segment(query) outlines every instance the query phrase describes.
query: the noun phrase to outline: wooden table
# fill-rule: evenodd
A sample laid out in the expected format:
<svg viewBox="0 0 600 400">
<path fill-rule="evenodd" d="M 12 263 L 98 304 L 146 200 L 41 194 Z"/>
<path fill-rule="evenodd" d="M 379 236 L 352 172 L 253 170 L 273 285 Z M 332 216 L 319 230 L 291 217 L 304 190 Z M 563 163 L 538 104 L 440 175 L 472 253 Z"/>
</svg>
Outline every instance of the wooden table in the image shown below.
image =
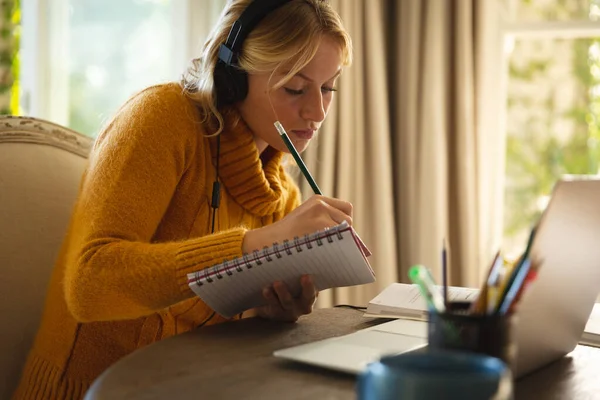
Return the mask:
<svg viewBox="0 0 600 400">
<path fill-rule="evenodd" d="M 362 317 L 362 312 L 349 309 L 336 308 L 316 310 L 310 315 L 303 317 L 295 324 L 274 322 L 255 318 L 207 327 L 161 341 L 131 354 L 114 365 L 98 378 L 87 394 L 86 400 L 215 399 L 355 399 L 355 376 L 280 360 L 272 356 L 273 350 L 349 333 L 382 322 Z M 579 400 L 600 399 L 600 349 L 579 345 L 571 354 L 541 370 L 517 381 L 515 392 L 515 399 L 575 399 Z"/>
</svg>

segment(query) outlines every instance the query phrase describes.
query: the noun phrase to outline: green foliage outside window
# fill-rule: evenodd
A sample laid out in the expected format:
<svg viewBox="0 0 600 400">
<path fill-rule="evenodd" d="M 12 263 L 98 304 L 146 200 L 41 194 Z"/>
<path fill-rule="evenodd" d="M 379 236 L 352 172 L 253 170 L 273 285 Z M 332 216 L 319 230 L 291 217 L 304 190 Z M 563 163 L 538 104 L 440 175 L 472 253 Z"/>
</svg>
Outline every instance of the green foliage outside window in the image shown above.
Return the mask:
<svg viewBox="0 0 600 400">
<path fill-rule="evenodd" d="M 0 0 L 0 61 L 0 114 L 18 114 L 19 100 L 18 101 L 19 85 L 19 59 L 20 25 L 20 0 Z"/>
<path fill-rule="evenodd" d="M 511 83 L 515 85 L 526 85 L 532 82 L 545 82 L 537 94 L 532 95 L 531 91 L 513 92 L 508 99 L 509 118 L 513 110 L 527 116 L 516 125 L 519 131 L 508 132 L 506 162 L 507 189 L 505 195 L 505 218 L 504 231 L 505 237 L 512 237 L 527 231 L 540 216 L 542 208 L 538 201 L 551 193 L 552 187 L 563 174 L 598 174 L 600 155 L 600 37 L 565 41 L 554 40 L 555 43 L 569 44 L 570 54 L 551 54 L 543 58 L 526 55 L 520 59 L 511 58 L 509 69 Z M 571 106 L 566 110 L 557 106 L 557 101 L 567 94 L 560 92 L 560 83 L 548 78 L 539 79 L 557 62 L 565 63 L 570 59 L 570 76 L 565 76 L 570 82 L 570 92 Z M 564 1 L 552 4 L 552 16 L 579 18 L 589 11 L 590 1 Z M 566 138 L 564 124 L 570 127 Z M 562 125 L 562 136 L 556 127 Z M 523 65 L 523 58 L 529 58 Z"/>
</svg>

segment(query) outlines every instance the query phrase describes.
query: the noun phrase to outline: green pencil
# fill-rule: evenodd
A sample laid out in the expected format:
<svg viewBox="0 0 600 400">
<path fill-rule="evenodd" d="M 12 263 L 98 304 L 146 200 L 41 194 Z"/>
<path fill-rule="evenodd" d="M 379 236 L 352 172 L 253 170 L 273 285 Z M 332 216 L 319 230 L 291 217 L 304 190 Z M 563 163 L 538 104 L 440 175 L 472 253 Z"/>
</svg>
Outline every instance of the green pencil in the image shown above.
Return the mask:
<svg viewBox="0 0 600 400">
<path fill-rule="evenodd" d="M 315 194 L 322 195 L 322 193 L 320 189 L 311 175 L 306 166 L 290 139 L 285 130 L 279 121 L 276 121 L 274 124 L 276 128 L 290 152 L 294 158 L 296 162 L 302 173 L 308 182 Z"/>
</svg>

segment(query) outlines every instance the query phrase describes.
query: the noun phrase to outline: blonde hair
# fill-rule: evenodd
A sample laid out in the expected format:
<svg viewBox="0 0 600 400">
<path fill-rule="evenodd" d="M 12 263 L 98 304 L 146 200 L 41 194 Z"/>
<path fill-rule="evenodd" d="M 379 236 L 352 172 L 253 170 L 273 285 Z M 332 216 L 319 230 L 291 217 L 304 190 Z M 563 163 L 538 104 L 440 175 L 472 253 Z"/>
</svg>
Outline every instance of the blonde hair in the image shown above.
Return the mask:
<svg viewBox="0 0 600 400">
<path fill-rule="evenodd" d="M 274 84 L 271 89 L 275 89 L 283 85 L 309 63 L 317 52 L 321 38 L 326 35 L 332 38 L 339 43 L 343 66 L 350 65 L 352 57 L 352 46 L 350 37 L 343 27 L 340 17 L 325 0 L 291 0 L 268 14 L 250 33 L 244 42 L 238 61 L 239 67 L 248 73 L 273 73 L 279 68 L 292 62 L 292 66 L 283 78 Z M 216 135 L 222 131 L 224 126 L 223 110 L 218 109 L 216 103 L 216 93 L 213 74 L 218 58 L 219 46 L 225 42 L 233 24 L 253 0 L 231 0 L 223 11 L 218 22 L 205 43 L 200 57 L 193 60 L 181 81 L 186 95 L 196 103 L 209 134 Z"/>
</svg>

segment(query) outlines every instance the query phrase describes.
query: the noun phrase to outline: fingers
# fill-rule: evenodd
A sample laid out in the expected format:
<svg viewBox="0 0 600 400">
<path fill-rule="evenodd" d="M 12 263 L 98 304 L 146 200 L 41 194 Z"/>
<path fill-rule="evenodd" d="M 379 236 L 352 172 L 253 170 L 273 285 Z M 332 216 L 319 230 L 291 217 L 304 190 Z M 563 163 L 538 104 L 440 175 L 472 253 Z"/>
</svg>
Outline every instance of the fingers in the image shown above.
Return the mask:
<svg viewBox="0 0 600 400">
<path fill-rule="evenodd" d="M 318 293 L 312 279 L 309 275 L 305 275 L 301 277 L 300 283 L 302 287 L 301 300 L 300 308 L 303 314 L 308 314 L 312 312 L 312 308 L 315 302 Z"/>
<path fill-rule="evenodd" d="M 273 289 L 279 300 L 282 309 L 288 312 L 292 312 L 295 306 L 295 302 L 285 283 L 277 281 L 273 285 Z"/>
<path fill-rule="evenodd" d="M 269 319 L 293 322 L 297 320 L 297 316 L 295 316 L 291 313 L 283 309 L 280 301 L 278 296 L 272 287 L 267 288 L 263 289 L 263 296 L 266 300 L 267 304 L 263 306 L 258 309 L 258 315 Z"/>
<path fill-rule="evenodd" d="M 264 312 L 260 314 L 265 314 L 268 318 L 287 321 L 296 321 L 299 316 L 311 313 L 316 300 L 317 292 L 316 288 L 311 277 L 307 275 L 301 277 L 300 282 L 302 290 L 299 296 L 295 298 L 292 296 L 287 286 L 284 282 L 277 281 L 270 287 L 263 289 L 263 296 L 267 301 L 267 305 L 262 308 Z"/>
<path fill-rule="evenodd" d="M 263 296 L 267 301 L 269 305 L 279 305 L 279 302 L 277 297 L 273 291 L 274 290 L 270 287 L 265 287 L 262 292 Z"/>
<path fill-rule="evenodd" d="M 298 316 L 295 310 L 293 299 L 287 290 L 286 286 L 282 286 L 282 282 L 275 282 L 272 287 L 263 288 L 263 296 L 266 300 L 267 304 L 259 308 L 259 315 L 266 318 L 276 320 L 293 322 L 297 320 Z M 291 308 L 283 308 L 286 307 L 290 307 L 290 299 L 291 301 Z M 287 291 L 287 296 L 283 293 Z"/>
<path fill-rule="evenodd" d="M 328 213 L 331 219 L 334 221 L 336 225 L 341 223 L 345 221 L 347 221 L 349 225 L 352 225 L 352 218 L 350 215 L 346 214 L 340 210 L 339 210 L 328 205 L 327 204 L 328 209 Z"/>
<path fill-rule="evenodd" d="M 322 228 L 331 226 L 334 224 L 336 225 L 346 221 L 352 226 L 352 204 L 338 199 L 330 198 L 317 195 L 312 197 L 306 202 L 306 206 L 310 212 L 312 218 L 319 218 L 322 222 Z"/>
<path fill-rule="evenodd" d="M 340 211 L 351 218 L 352 218 L 353 214 L 353 207 L 351 203 L 343 200 L 324 196 L 320 195 L 313 195 L 308 201 L 319 201 L 323 202 L 332 207 Z"/>
</svg>

